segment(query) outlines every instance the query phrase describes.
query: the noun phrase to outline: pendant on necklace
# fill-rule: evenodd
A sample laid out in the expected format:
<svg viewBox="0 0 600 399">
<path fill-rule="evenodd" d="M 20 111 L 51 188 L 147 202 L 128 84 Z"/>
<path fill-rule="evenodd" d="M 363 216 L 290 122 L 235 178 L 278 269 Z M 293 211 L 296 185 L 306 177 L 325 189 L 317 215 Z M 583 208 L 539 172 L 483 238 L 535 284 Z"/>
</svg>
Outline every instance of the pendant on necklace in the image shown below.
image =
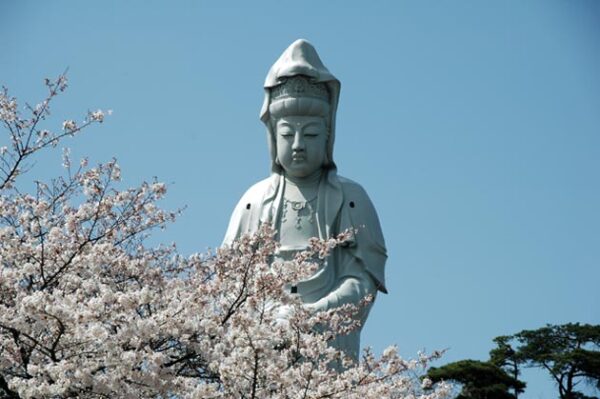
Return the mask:
<svg viewBox="0 0 600 399">
<path fill-rule="evenodd" d="M 315 212 L 309 201 L 293 201 L 284 199 L 284 205 L 282 215 L 282 222 L 285 222 L 287 219 L 287 210 L 289 205 L 296 213 L 294 227 L 299 230 L 303 229 L 302 228 L 302 220 L 305 215 L 301 215 L 301 211 L 306 208 L 308 209 L 308 222 L 312 225 L 315 221 Z"/>
<path fill-rule="evenodd" d="M 292 209 L 298 212 L 299 211 L 303 209 L 306 205 L 306 203 L 305 202 L 297 201 L 290 201 L 292 205 Z"/>
</svg>

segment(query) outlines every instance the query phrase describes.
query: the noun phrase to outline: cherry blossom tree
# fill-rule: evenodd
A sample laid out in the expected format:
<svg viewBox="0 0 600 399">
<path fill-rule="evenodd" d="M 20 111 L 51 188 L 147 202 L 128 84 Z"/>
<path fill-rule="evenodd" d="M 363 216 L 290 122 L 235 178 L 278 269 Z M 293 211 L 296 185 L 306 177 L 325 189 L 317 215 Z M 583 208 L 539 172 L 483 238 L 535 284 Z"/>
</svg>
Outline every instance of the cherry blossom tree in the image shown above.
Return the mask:
<svg viewBox="0 0 600 399">
<path fill-rule="evenodd" d="M 357 309 L 351 305 L 315 314 L 304 308 L 297 297 L 285 293 L 284 287 L 315 272 L 331 250 L 355 233 L 350 231 L 326 241 L 312 240 L 310 249 L 287 263 L 272 260 L 277 246 L 271 226 L 264 226 L 255 236 L 244 236 L 230 247 L 221 248 L 212 253 L 181 256 L 174 246 L 149 247 L 145 240 L 153 229 L 166 227 L 180 212 L 162 211 L 156 202 L 167 193 L 165 184 L 156 181 L 140 183 L 139 187 L 120 189 L 120 170 L 116 160 L 90 167 L 85 159 L 73 166 L 68 151 L 64 152 L 65 175 L 48 182 L 37 182 L 35 190 L 22 191 L 18 184 L 37 153 L 83 131 L 89 125 L 103 122 L 107 113 L 100 110 L 88 113 L 82 123 L 66 119 L 59 134 L 43 129 L 53 100 L 68 87 L 65 75 L 46 81 L 48 96 L 36 106 L 22 106 L 4 89 L 0 95 L 0 121 L 8 134 L 7 146 L 0 138 L 0 398 L 166 398 L 445 398 L 451 389 L 444 382 L 429 390 L 431 381 L 418 379 L 430 360 L 441 353 L 403 360 L 392 345 L 378 358 L 368 348 L 357 365 L 327 344 L 338 334 L 344 334 L 356 327 L 351 316 Z M 282 305 L 291 310 L 288 320 L 278 319 Z"/>
</svg>

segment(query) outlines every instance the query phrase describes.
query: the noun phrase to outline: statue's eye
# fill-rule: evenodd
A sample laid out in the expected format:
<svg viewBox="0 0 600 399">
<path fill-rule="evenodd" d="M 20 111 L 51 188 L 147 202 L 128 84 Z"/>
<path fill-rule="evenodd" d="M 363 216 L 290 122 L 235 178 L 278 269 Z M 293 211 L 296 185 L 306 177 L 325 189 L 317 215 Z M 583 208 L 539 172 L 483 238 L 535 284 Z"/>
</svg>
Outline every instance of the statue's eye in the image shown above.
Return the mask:
<svg viewBox="0 0 600 399">
<path fill-rule="evenodd" d="M 284 130 L 280 130 L 279 135 L 285 137 L 290 137 L 294 135 L 294 132 L 292 130 L 288 129 L 282 129 Z"/>
<path fill-rule="evenodd" d="M 317 131 L 306 131 L 304 134 L 305 136 L 310 137 L 315 137 L 319 135 L 319 132 Z"/>
</svg>

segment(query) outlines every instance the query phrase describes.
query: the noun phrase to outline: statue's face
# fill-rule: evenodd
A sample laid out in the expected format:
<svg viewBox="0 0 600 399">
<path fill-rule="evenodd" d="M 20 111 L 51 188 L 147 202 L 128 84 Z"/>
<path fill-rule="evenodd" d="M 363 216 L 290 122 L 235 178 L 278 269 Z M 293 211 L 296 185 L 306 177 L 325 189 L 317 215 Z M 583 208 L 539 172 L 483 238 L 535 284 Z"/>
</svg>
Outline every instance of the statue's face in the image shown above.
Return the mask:
<svg viewBox="0 0 600 399">
<path fill-rule="evenodd" d="M 322 167 L 326 158 L 327 132 L 327 128 L 323 117 L 315 116 L 289 116 L 278 119 L 276 126 L 276 135 L 277 155 L 280 163 L 287 174 L 293 177 L 306 177 L 311 175 Z"/>
</svg>

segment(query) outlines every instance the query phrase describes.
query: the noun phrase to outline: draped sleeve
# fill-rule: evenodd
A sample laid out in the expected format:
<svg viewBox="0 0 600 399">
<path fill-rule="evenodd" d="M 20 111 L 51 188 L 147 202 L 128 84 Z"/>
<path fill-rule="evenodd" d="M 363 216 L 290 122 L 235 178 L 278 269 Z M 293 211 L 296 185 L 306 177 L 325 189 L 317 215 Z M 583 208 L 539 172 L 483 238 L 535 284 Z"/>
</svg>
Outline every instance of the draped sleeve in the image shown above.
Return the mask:
<svg viewBox="0 0 600 399">
<path fill-rule="evenodd" d="M 387 293 L 385 282 L 385 265 L 387 258 L 387 251 L 378 216 L 372 203 L 365 190 L 357 183 L 339 176 L 343 192 L 343 203 L 340 209 L 340 221 L 339 228 L 340 232 L 350 228 L 356 231 L 354 238 L 350 241 L 348 248 L 352 255 L 357 258 L 374 280 L 379 291 Z"/>
<path fill-rule="evenodd" d="M 261 223 L 268 219 L 270 215 L 265 215 L 265 211 L 270 209 L 265 204 L 272 201 L 279 185 L 280 175 L 272 175 L 272 176 L 257 183 L 252 186 L 246 191 L 237 204 L 231 216 L 230 220 L 222 245 L 231 245 L 234 241 L 244 234 L 252 234 L 256 232 Z"/>
</svg>

